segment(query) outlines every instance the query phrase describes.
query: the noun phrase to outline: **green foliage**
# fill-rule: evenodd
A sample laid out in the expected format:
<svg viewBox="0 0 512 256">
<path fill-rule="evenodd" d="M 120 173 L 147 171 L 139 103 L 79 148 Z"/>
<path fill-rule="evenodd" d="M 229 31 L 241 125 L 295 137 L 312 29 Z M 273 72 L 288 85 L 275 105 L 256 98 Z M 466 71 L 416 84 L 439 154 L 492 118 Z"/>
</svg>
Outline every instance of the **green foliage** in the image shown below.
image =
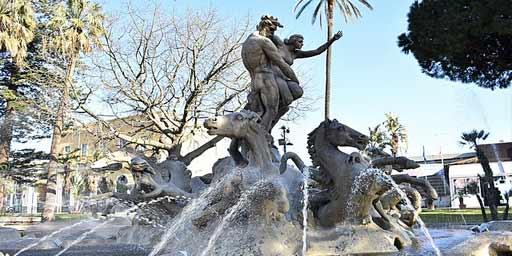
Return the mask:
<svg viewBox="0 0 512 256">
<path fill-rule="evenodd" d="M 2 168 L 2 164 L 0 164 L 0 176 L 7 177 L 11 180 L 15 180 L 18 182 L 32 182 L 41 179 L 40 175 L 43 174 L 34 170 L 40 170 L 44 169 L 46 163 L 49 158 L 49 154 L 41 151 L 36 151 L 33 149 L 22 149 L 10 153 L 11 159 L 9 163 L 3 164 L 3 171 Z"/>
<path fill-rule="evenodd" d="M 18 65 L 23 65 L 25 57 L 27 56 L 27 47 L 34 37 L 33 33 L 36 27 L 32 5 L 30 0 L 0 0 L 0 51 L 6 51 L 10 53 L 10 55 Z"/>
<path fill-rule="evenodd" d="M 464 132 L 461 136 L 461 141 L 458 142 L 462 145 L 466 145 L 472 148 L 476 151 L 476 155 L 484 172 L 485 176 L 481 178 L 483 185 L 482 189 L 486 192 L 486 196 L 489 203 L 489 207 L 491 212 L 491 217 L 494 221 L 498 218 L 497 207 L 499 204 L 499 192 L 494 185 L 493 172 L 490 166 L 489 161 L 487 157 L 479 146 L 478 147 L 479 142 L 485 140 L 489 135 L 489 133 L 482 130 L 473 130 L 468 132 Z"/>
<path fill-rule="evenodd" d="M 473 208 L 461 209 L 456 209 L 446 208 L 444 209 L 437 209 L 433 210 L 423 209 L 420 215 L 421 219 L 427 224 L 436 223 L 465 224 L 466 223 L 482 223 L 482 215 L 480 209 Z M 499 208 L 500 213 L 504 211 L 504 208 Z"/>
<path fill-rule="evenodd" d="M 385 127 L 390 138 L 389 144 L 391 145 L 391 151 L 393 156 L 397 156 L 399 149 L 407 150 L 408 144 L 408 139 L 407 132 L 404 126 L 398 121 L 398 116 L 393 116 L 390 112 L 385 114 L 386 119 L 383 123 Z"/>
<path fill-rule="evenodd" d="M 409 24 L 407 33 L 401 34 L 398 39 L 398 44 L 404 53 L 413 53 L 424 73 L 435 78 L 444 78 L 465 83 L 475 83 L 481 87 L 493 89 L 498 88 L 507 88 L 512 82 L 512 1 L 508 0 L 482 1 L 454 0 L 425 0 L 413 2 L 408 17 Z"/>
<path fill-rule="evenodd" d="M 366 150 L 372 157 L 388 153 L 384 153 L 386 149 L 390 149 L 393 156 L 397 156 L 399 149 L 407 150 L 407 146 L 408 140 L 407 132 L 405 128 L 399 121 L 397 116 L 394 116 L 390 113 L 385 113 L 386 120 L 373 128 L 369 127 L 369 143 Z M 381 128 L 384 127 L 384 130 Z"/>
<path fill-rule="evenodd" d="M 469 194 L 475 195 L 479 193 L 479 189 L 478 182 L 474 181 L 468 183 L 465 187 L 466 192 Z"/>
<path fill-rule="evenodd" d="M 461 190 L 458 190 L 456 194 L 457 198 L 464 198 L 466 195 L 466 193 L 464 189 L 459 189 Z"/>
<path fill-rule="evenodd" d="M 19 61 L 8 48 L 0 47 L 0 118 L 6 116 L 8 109 L 12 111 L 8 119 L 0 120 L 0 128 L 11 132 L 2 133 L 0 140 L 0 147 L 5 148 L 9 151 L 10 142 L 15 141 L 23 143 L 35 139 L 48 138 L 53 115 L 54 103 L 58 97 L 51 89 L 52 81 L 62 81 L 62 79 L 55 79 L 56 75 L 48 69 L 50 59 L 42 53 L 42 40 L 45 32 L 44 25 L 46 14 L 54 1 L 50 0 L 40 0 L 31 2 L 25 1 L 8 1 L 11 5 L 22 4 L 21 11 L 26 18 L 21 17 L 20 11 L 7 13 L 5 4 L 0 9 L 4 10 L 2 19 L 17 20 L 22 20 L 25 27 L 32 32 L 29 38 L 19 38 L 20 44 L 24 39 L 26 43 L 23 54 L 23 62 Z M 17 54 L 21 56 L 20 49 Z"/>
<path fill-rule="evenodd" d="M 56 6 L 48 23 L 48 28 L 52 31 L 48 39 L 48 47 L 56 51 L 63 56 L 67 58 L 75 58 L 80 52 L 87 53 L 91 52 L 94 45 L 101 46 L 100 38 L 105 33 L 102 24 L 104 18 L 100 6 L 87 0 L 70 0 L 61 3 Z"/>
<path fill-rule="evenodd" d="M 87 187 L 87 176 L 80 172 L 75 172 L 73 176 L 70 178 L 71 186 L 71 193 L 76 196 L 80 195 L 82 192 L 86 191 Z"/>
<path fill-rule="evenodd" d="M 479 131 L 475 129 L 472 130 L 468 132 L 463 132 L 461 136 L 461 141 L 459 141 L 459 144 L 467 146 L 475 150 L 480 140 L 486 140 L 489 135 L 489 133 L 482 130 Z"/>
<path fill-rule="evenodd" d="M 382 152 L 389 146 L 391 146 L 390 141 L 390 139 L 387 133 L 381 129 L 381 123 L 373 128 L 370 127 L 368 128 L 369 132 L 369 142 L 366 151 L 371 155 L 377 155 L 380 153 L 378 152 Z"/>
</svg>

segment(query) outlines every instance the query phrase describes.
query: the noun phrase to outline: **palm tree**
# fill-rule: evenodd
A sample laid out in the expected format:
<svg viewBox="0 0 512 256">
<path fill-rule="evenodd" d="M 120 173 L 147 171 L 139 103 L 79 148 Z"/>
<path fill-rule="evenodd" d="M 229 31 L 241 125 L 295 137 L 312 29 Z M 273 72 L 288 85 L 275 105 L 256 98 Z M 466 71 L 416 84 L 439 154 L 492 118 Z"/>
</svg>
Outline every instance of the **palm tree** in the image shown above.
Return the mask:
<svg viewBox="0 0 512 256">
<path fill-rule="evenodd" d="M 479 142 L 487 139 L 489 133 L 483 130 L 477 131 L 478 130 L 473 130 L 468 132 L 463 132 L 461 136 L 461 141 L 458 142 L 462 145 L 469 146 L 470 148 L 475 150 L 478 159 L 483 169 L 485 174 L 483 178 L 485 186 L 483 186 L 483 189 L 486 190 L 487 202 L 488 200 L 492 220 L 498 220 L 498 210 L 497 212 L 498 198 L 497 191 L 494 184 L 493 172 L 489 164 L 489 161 L 487 157 L 479 146 Z M 486 215 L 483 213 L 484 217 Z"/>
<path fill-rule="evenodd" d="M 369 127 L 369 142 L 366 150 L 370 156 L 378 156 L 383 154 L 386 147 L 391 146 L 389 137 L 388 136 L 381 128 L 381 123 L 373 128 Z"/>
<path fill-rule="evenodd" d="M 7 52 L 12 60 L 11 63 L 6 64 L 8 68 L 11 78 L 7 79 L 6 90 L 0 92 L 0 96 L 5 100 L 5 111 L 3 121 L 0 125 L 0 165 L 8 165 L 9 155 L 12 138 L 17 96 L 17 89 L 12 77 L 16 74 L 20 67 L 24 65 L 24 60 L 27 55 L 27 45 L 33 40 L 36 27 L 36 23 L 34 19 L 34 12 L 30 1 L 26 0 L 0 0 L 0 52 Z M 5 185 L 2 181 L 0 184 L 0 210 L 3 209 L 3 200 Z"/>
<path fill-rule="evenodd" d="M 474 195 L 476 196 L 479 203 L 483 219 L 484 222 L 488 222 L 488 220 L 487 215 L 485 210 L 485 206 L 479 193 L 480 192 L 479 189 L 478 184 L 476 181 L 472 181 L 465 186 L 465 190 L 466 190 L 468 194 Z M 462 191 L 464 190 L 459 190 Z"/>
<path fill-rule="evenodd" d="M 12 132 L 16 106 L 15 102 L 18 98 L 16 85 L 13 80 L 13 78 L 19 69 L 25 64 L 24 60 L 27 55 L 27 46 L 34 38 L 34 31 L 36 28 L 36 23 L 34 19 L 34 13 L 31 2 L 27 0 L 0 0 L 0 52 L 8 52 L 8 56 L 12 59 L 8 64 L 8 71 L 11 78 L 7 79 L 6 90 L 0 93 L 6 103 L 5 107 L 4 120 L 0 126 L 0 164 L 7 163 L 9 157 L 10 145 L 12 138 Z"/>
<path fill-rule="evenodd" d="M 314 10 L 312 18 L 312 23 L 314 24 L 318 16 L 320 20 L 320 25 L 322 25 L 322 12 L 320 11 L 323 7 L 327 22 L 327 41 L 331 38 L 333 33 L 334 19 L 334 13 L 335 5 L 339 6 L 338 7 L 346 22 L 350 17 L 358 18 L 362 16 L 358 7 L 350 0 L 315 0 L 318 2 Z M 325 95 L 325 120 L 329 119 L 330 113 L 330 84 L 331 62 L 331 52 L 330 47 L 327 49 L 326 62 L 326 72 Z M 301 0 L 297 0 L 294 10 L 297 11 L 296 18 L 298 18 L 303 12 L 314 0 Z M 362 4 L 371 10 L 374 8 L 365 0 L 357 0 Z"/>
<path fill-rule="evenodd" d="M 0 51 L 7 51 L 13 59 L 13 61 L 19 65 L 22 65 L 24 60 L 27 55 L 27 45 L 34 39 L 34 31 L 36 27 L 36 22 L 34 18 L 34 12 L 32 6 L 31 1 L 27 0 L 0 0 Z"/>
<path fill-rule="evenodd" d="M 100 45 L 100 38 L 104 31 L 102 24 L 103 16 L 99 5 L 92 3 L 87 0 L 68 0 L 66 4 L 62 3 L 56 7 L 48 24 L 49 28 L 52 32 L 49 40 L 49 44 L 54 52 L 60 56 L 65 64 L 65 75 L 60 102 L 56 115 L 50 152 L 50 161 L 49 163 L 45 205 L 43 215 L 43 220 L 50 221 L 54 218 L 56 182 L 57 171 L 58 167 L 58 155 L 60 151 L 58 147 L 61 139 L 64 122 L 64 115 L 67 109 L 71 89 L 73 85 L 73 78 L 76 71 L 76 66 L 81 53 L 88 53 L 92 51 L 94 45 Z"/>
<path fill-rule="evenodd" d="M 394 116 L 390 113 L 385 114 L 386 119 L 383 123 L 390 137 L 390 141 L 392 156 L 395 157 L 397 156 L 399 150 L 402 149 L 405 151 L 407 150 L 408 140 L 407 132 L 404 126 L 398 122 L 398 117 Z"/>
</svg>

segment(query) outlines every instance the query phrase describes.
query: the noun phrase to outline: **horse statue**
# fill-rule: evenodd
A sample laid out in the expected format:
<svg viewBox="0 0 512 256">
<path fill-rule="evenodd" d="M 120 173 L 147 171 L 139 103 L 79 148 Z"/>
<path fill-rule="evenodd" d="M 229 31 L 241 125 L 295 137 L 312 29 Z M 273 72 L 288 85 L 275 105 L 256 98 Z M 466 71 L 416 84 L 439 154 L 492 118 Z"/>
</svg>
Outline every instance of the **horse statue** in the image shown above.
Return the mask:
<svg viewBox="0 0 512 256">
<path fill-rule="evenodd" d="M 321 191 L 311 196 L 312 200 L 311 204 L 314 212 L 321 226 L 333 226 L 338 223 L 345 222 L 356 224 L 366 224 L 371 221 L 370 212 L 373 202 L 392 187 L 392 179 L 376 168 L 368 171 L 368 162 L 358 153 L 348 154 L 341 151 L 337 148 L 343 146 L 354 147 L 362 151 L 368 142 L 368 137 L 347 126 L 340 123 L 336 119 L 324 121 L 308 135 L 308 149 L 314 167 L 318 167 L 321 178 L 317 178 Z"/>
<path fill-rule="evenodd" d="M 222 136 L 230 138 L 234 141 L 240 142 L 247 146 L 247 152 L 245 156 L 232 144 L 228 150 L 232 159 L 237 165 L 243 167 L 248 164 L 248 167 L 259 169 L 263 176 L 279 175 L 279 170 L 273 163 L 271 149 L 271 137 L 264 127 L 259 123 L 260 119 L 256 113 L 246 110 L 242 111 L 207 119 L 204 123 L 204 127 L 208 129 L 208 134 Z M 241 165 L 237 163 L 247 163 Z"/>
<path fill-rule="evenodd" d="M 279 177 L 279 170 L 272 160 L 270 148 L 270 135 L 263 126 L 259 124 L 260 118 L 256 113 L 246 110 L 207 119 L 204 124 L 208 134 L 227 137 L 242 143 L 247 147 L 244 155 L 236 148 L 230 148 L 229 152 L 231 157 L 219 160 L 214 166 L 212 183 L 222 183 L 219 189 L 215 189 L 210 193 L 207 206 L 203 210 L 199 217 L 195 218 L 192 222 L 197 228 L 205 228 L 209 222 L 222 215 L 239 201 L 244 191 L 250 191 L 256 185 L 261 187 L 258 193 L 251 192 L 254 202 L 259 201 L 265 202 L 267 206 L 272 205 L 276 207 L 261 207 L 261 215 L 267 217 L 277 212 L 281 215 L 289 210 L 285 187 L 272 177 Z M 234 165 L 233 163 L 245 162 L 245 165 Z"/>
</svg>

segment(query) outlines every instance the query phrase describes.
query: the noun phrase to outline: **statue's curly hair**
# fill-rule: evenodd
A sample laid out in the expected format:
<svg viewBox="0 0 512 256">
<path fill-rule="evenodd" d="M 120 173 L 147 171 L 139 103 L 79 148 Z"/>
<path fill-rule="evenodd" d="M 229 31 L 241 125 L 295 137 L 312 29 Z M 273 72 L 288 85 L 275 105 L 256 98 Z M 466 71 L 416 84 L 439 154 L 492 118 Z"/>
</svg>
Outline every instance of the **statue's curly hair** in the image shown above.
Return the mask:
<svg viewBox="0 0 512 256">
<path fill-rule="evenodd" d="M 270 26 L 283 27 L 283 26 L 278 20 L 278 18 L 270 15 L 263 15 L 259 23 L 256 28 L 259 30 L 264 27 L 266 26 Z"/>
</svg>

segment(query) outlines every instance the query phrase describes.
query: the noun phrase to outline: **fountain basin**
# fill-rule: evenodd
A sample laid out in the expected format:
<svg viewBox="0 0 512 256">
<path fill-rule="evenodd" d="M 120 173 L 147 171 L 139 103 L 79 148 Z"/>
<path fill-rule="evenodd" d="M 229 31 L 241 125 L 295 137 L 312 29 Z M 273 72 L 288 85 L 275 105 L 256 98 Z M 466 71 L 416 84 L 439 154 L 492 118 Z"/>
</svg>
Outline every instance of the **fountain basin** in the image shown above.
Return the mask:
<svg viewBox="0 0 512 256">
<path fill-rule="evenodd" d="M 382 255 L 392 255 L 399 252 L 399 250 L 410 245 L 412 241 L 395 233 L 384 230 L 373 223 L 365 225 L 340 225 L 330 229 L 312 230 L 308 232 L 308 242 L 307 255 L 359 255 L 367 255 L 371 254 Z"/>
</svg>

